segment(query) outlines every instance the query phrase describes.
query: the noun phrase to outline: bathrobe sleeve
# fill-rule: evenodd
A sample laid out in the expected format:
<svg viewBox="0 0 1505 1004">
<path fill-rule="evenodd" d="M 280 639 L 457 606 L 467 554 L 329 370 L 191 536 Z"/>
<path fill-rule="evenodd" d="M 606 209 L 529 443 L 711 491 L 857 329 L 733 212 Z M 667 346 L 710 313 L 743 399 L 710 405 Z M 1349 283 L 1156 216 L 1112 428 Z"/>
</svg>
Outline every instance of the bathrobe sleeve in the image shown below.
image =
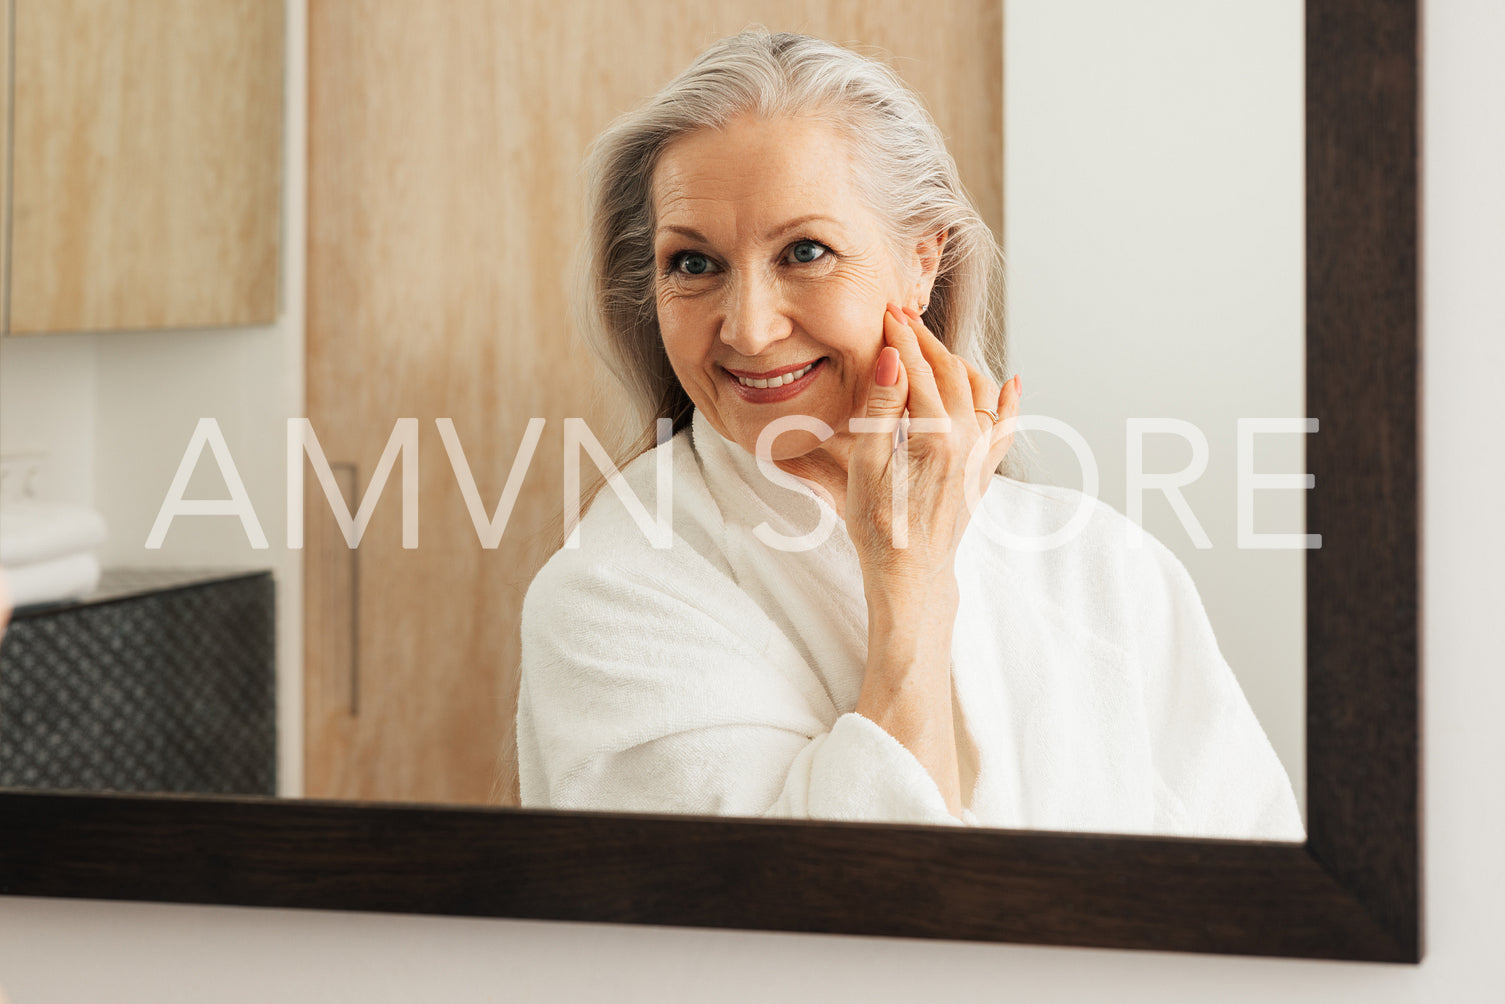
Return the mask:
<svg viewBox="0 0 1505 1004">
<path fill-rule="evenodd" d="M 524 604 L 518 728 L 518 757 L 523 805 L 571 809 L 955 824 L 936 785 L 919 761 L 887 732 L 861 715 L 836 712 L 822 687 L 758 607 L 730 579 L 678 540 L 675 548 L 618 564 L 586 561 L 579 552 L 560 551 L 533 582 Z"/>
<path fill-rule="evenodd" d="M 1146 533 L 1127 574 L 1141 665 L 1145 675 L 1145 700 L 1155 778 L 1155 832 L 1168 835 L 1300 841 L 1306 838 L 1289 778 L 1218 647 L 1202 602 L 1183 564 L 1162 544 Z"/>
</svg>

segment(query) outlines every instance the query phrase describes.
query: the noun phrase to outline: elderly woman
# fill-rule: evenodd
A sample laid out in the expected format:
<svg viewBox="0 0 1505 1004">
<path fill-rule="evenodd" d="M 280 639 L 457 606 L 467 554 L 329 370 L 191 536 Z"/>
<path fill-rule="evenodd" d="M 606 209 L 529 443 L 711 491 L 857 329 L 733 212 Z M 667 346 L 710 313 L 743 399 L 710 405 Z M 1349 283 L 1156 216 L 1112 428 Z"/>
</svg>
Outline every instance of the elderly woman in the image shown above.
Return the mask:
<svg viewBox="0 0 1505 1004">
<path fill-rule="evenodd" d="M 1192 582 L 1172 554 L 1110 508 L 1070 490 L 1028 485 L 1005 476 L 1022 381 L 1007 379 L 998 309 L 1001 252 L 963 190 L 938 130 L 914 95 L 882 64 L 813 38 L 753 31 L 717 43 L 648 104 L 614 123 L 592 148 L 584 310 L 602 355 L 649 420 L 674 430 L 629 463 L 531 585 L 523 613 L 518 749 L 522 803 L 556 808 L 791 817 L 1302 840 L 1302 828 L 1288 779 L 1218 649 Z M 644 515 L 672 512 L 670 536 L 650 540 Z"/>
</svg>

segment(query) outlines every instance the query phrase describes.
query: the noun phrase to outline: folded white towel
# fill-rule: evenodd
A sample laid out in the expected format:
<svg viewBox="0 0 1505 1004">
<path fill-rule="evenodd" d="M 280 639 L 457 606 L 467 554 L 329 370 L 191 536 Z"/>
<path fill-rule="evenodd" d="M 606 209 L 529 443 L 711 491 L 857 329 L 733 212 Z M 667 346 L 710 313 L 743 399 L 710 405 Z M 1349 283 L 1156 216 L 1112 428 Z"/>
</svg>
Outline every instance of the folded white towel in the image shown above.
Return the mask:
<svg viewBox="0 0 1505 1004">
<path fill-rule="evenodd" d="M 24 498 L 0 502 L 0 564 L 8 568 L 17 567 L 90 551 L 106 540 L 107 530 L 103 518 L 92 509 L 82 506 Z"/>
<path fill-rule="evenodd" d="M 4 567 L 4 573 L 15 608 L 81 598 L 94 590 L 100 581 L 101 569 L 99 561 L 93 554 L 74 554 L 65 557 L 11 567 Z"/>
</svg>

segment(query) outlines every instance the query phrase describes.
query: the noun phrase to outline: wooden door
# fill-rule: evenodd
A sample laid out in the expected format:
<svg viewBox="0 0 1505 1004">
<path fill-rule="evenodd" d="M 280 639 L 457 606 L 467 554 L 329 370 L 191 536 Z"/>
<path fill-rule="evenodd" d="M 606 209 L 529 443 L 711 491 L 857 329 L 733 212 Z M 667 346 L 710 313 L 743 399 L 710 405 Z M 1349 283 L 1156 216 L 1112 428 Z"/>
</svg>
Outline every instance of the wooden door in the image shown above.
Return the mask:
<svg viewBox="0 0 1505 1004">
<path fill-rule="evenodd" d="M 306 497 L 306 793 L 311 796 L 477 803 L 517 799 L 511 757 L 520 604 L 528 583 L 557 542 L 562 486 L 562 418 L 578 416 L 603 431 L 619 406 L 571 325 L 568 297 L 571 259 L 582 225 L 579 167 L 588 143 L 612 118 L 651 95 L 712 41 L 754 23 L 877 46 L 893 55 L 896 68 L 926 96 L 987 219 L 1002 231 L 1001 0 L 851 0 L 839 3 L 658 0 L 637 4 L 568 0 L 310 0 L 307 370 L 308 415 L 352 511 L 400 417 L 418 419 L 419 546 L 404 549 L 396 469 L 358 548 L 350 550 L 312 477 Z M 500 546 L 486 550 L 479 541 L 434 421 L 451 419 L 488 513 L 500 496 L 530 418 L 545 418 L 545 430 Z"/>
</svg>

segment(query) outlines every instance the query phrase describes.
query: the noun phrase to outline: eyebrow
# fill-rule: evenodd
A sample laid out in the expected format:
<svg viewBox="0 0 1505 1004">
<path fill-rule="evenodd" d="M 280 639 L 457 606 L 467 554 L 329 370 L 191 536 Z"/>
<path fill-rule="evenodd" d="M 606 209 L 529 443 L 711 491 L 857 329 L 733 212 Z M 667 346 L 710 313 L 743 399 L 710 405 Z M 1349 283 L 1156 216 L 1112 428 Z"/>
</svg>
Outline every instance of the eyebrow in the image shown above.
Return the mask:
<svg viewBox="0 0 1505 1004">
<path fill-rule="evenodd" d="M 823 214 L 809 214 L 781 223 L 763 236 L 765 240 L 773 240 L 786 233 L 812 222 L 821 221 L 841 226 L 840 221 Z M 691 227 L 672 224 L 667 224 L 656 227 L 656 235 L 667 233 L 674 233 L 704 244 L 712 243 L 699 231 Z"/>
<path fill-rule="evenodd" d="M 765 235 L 765 239 L 772 240 L 788 232 L 811 222 L 819 221 L 831 223 L 840 226 L 839 221 L 831 217 L 821 214 L 809 214 L 786 222 Z"/>
</svg>

